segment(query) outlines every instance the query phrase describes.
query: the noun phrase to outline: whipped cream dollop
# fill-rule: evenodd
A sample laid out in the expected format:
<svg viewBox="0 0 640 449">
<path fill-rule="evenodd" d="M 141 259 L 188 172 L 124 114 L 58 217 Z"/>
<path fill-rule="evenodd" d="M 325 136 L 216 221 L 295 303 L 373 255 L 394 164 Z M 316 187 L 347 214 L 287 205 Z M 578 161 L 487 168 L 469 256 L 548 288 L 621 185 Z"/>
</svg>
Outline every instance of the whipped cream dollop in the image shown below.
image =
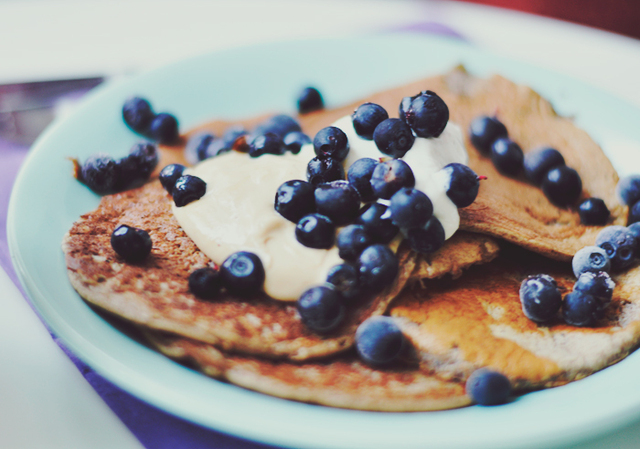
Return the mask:
<svg viewBox="0 0 640 449">
<path fill-rule="evenodd" d="M 299 243 L 295 236 L 296 224 L 287 220 L 274 210 L 274 202 L 277 189 L 284 182 L 295 179 L 306 180 L 307 163 L 316 155 L 311 144 L 302 147 L 299 154 L 265 155 L 255 158 L 233 151 L 208 159 L 189 169 L 185 173 L 199 177 L 207 183 L 207 190 L 203 197 L 182 207 L 173 206 L 174 215 L 185 232 L 212 261 L 219 265 L 230 255 L 238 251 L 250 251 L 260 257 L 266 273 L 264 289 L 266 294 L 275 299 L 285 301 L 296 301 L 305 290 L 324 283 L 330 268 L 343 262 L 336 247 L 327 250 L 308 248 Z M 468 159 L 459 125 L 449 122 L 439 138 L 416 138 L 413 146 L 402 159 L 412 167 L 416 181 L 416 188 L 424 192 L 432 200 L 435 216 L 442 222 L 447 239 L 457 230 L 459 223 L 458 209 L 446 195 L 448 176 L 440 169 L 453 162 L 466 164 Z M 349 115 L 332 125 L 343 130 L 349 139 L 350 151 L 344 163 L 346 169 L 358 159 L 365 157 L 376 159 L 388 156 L 378 150 L 374 142 L 363 139 L 356 134 Z"/>
</svg>

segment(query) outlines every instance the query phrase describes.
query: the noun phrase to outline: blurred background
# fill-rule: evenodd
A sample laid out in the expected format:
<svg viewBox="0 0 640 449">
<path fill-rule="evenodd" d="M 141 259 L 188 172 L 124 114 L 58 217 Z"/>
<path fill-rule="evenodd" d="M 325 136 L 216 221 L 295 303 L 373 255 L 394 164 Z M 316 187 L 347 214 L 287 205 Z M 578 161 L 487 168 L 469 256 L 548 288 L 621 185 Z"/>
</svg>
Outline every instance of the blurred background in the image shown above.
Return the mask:
<svg viewBox="0 0 640 449">
<path fill-rule="evenodd" d="M 640 1 L 634 0 L 567 0 L 563 1 L 547 0 L 469 0 L 470 3 L 482 4 L 520 11 L 571 22 L 605 30 L 640 39 Z"/>
</svg>

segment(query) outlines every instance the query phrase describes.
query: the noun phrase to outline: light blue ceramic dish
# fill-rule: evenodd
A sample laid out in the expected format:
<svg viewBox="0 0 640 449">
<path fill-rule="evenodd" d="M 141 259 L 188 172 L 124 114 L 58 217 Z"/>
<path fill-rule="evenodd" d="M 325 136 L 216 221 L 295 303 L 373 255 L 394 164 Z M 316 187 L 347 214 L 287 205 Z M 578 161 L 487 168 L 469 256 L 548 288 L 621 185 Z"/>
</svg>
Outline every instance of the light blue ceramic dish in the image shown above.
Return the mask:
<svg viewBox="0 0 640 449">
<path fill-rule="evenodd" d="M 120 333 L 94 312 L 80 298 L 68 283 L 60 242 L 74 220 L 97 205 L 99 199 L 71 177 L 70 155 L 84 158 L 99 151 L 122 157 L 138 138 L 125 127 L 119 114 L 124 100 L 135 93 L 149 98 L 157 111 L 167 110 L 176 114 L 184 130 L 212 117 L 235 118 L 271 111 L 292 113 L 295 93 L 309 83 L 320 88 L 330 106 L 350 102 L 373 91 L 444 71 L 462 62 L 472 73 L 482 76 L 497 72 L 520 83 L 528 84 L 550 99 L 561 114 L 575 116 L 577 123 L 603 144 L 620 170 L 628 157 L 615 142 L 640 146 L 640 110 L 577 81 L 480 51 L 469 45 L 441 38 L 407 35 L 386 35 L 347 39 L 289 42 L 230 50 L 185 61 L 98 89 L 72 116 L 53 125 L 34 146 L 19 175 L 11 199 L 7 232 L 15 267 L 37 312 L 76 354 L 104 376 L 131 393 L 171 413 L 221 431 L 272 444 L 302 448 L 360 448 L 419 447 L 480 449 L 542 447 L 578 441 L 620 426 L 640 416 L 640 352 L 584 380 L 566 386 L 525 395 L 509 405 L 490 408 L 475 407 L 432 413 L 373 413 L 333 409 L 277 399 L 212 380 L 175 363 Z"/>
</svg>

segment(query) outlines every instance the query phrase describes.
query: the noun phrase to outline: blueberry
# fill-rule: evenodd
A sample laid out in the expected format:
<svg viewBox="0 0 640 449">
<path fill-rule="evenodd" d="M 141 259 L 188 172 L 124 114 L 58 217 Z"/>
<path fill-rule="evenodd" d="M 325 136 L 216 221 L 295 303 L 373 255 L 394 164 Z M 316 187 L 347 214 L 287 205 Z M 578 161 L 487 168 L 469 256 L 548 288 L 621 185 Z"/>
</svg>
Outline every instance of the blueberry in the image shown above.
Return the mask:
<svg viewBox="0 0 640 449">
<path fill-rule="evenodd" d="M 629 225 L 640 221 L 640 200 L 633 205 L 633 206 L 629 208 L 627 225 L 628 224 Z"/>
<path fill-rule="evenodd" d="M 210 267 L 204 267 L 193 271 L 189 276 L 188 281 L 189 290 L 197 297 L 201 299 L 213 299 L 219 294 L 222 287 L 222 279 L 219 270 L 216 270 Z"/>
<path fill-rule="evenodd" d="M 566 323 L 575 326 L 583 327 L 588 326 L 593 326 L 602 315 L 598 300 L 594 296 L 587 292 L 580 290 L 574 290 L 565 297 L 562 306 L 562 314 Z"/>
<path fill-rule="evenodd" d="M 364 139 L 369 140 L 373 140 L 374 131 L 381 122 L 389 118 L 387 111 L 380 105 L 373 103 L 364 103 L 357 108 L 352 115 L 352 121 L 354 129 L 358 135 Z"/>
<path fill-rule="evenodd" d="M 182 177 L 186 166 L 179 164 L 169 164 L 162 169 L 159 174 L 159 179 L 161 183 L 165 190 L 171 194 L 178 178 Z"/>
<path fill-rule="evenodd" d="M 332 267 L 329 271 L 326 281 L 337 292 L 344 298 L 351 301 L 361 295 L 361 290 L 359 280 L 359 270 L 352 264 L 345 263 Z"/>
<path fill-rule="evenodd" d="M 262 290 L 265 278 L 265 273 L 263 265 L 260 259 L 256 254 L 245 251 L 239 251 L 227 257 L 220 268 L 220 276 L 224 286 L 230 294 L 244 297 L 254 295 L 258 293 Z"/>
<path fill-rule="evenodd" d="M 616 187 L 616 192 L 619 197 L 625 205 L 631 206 L 640 200 L 640 175 L 634 174 L 636 175 L 629 175 L 620 179 Z"/>
<path fill-rule="evenodd" d="M 146 99 L 137 97 L 130 98 L 124 103 L 122 113 L 125 123 L 134 131 L 141 134 L 146 133 L 155 115 L 150 104 Z"/>
<path fill-rule="evenodd" d="M 157 165 L 159 160 L 159 155 L 156 146 L 150 143 L 144 142 L 133 145 L 131 149 L 129 155 L 117 161 L 119 168 L 119 180 L 117 188 L 118 191 L 124 190 L 140 186 L 149 179 L 151 174 Z"/>
<path fill-rule="evenodd" d="M 297 223 L 302 217 L 315 211 L 315 206 L 314 187 L 310 184 L 304 181 L 298 180 L 285 181 L 278 189 L 275 198 L 275 210 L 288 220 Z"/>
<path fill-rule="evenodd" d="M 399 263 L 395 254 L 386 245 L 380 244 L 374 244 L 365 249 L 361 254 L 358 260 L 359 264 L 360 282 L 363 288 L 377 293 L 393 283 L 399 271 Z"/>
<path fill-rule="evenodd" d="M 313 140 L 314 151 L 317 157 L 321 159 L 325 159 L 330 157 L 339 161 L 343 161 L 347 156 L 349 152 L 349 143 L 346 134 L 340 129 L 333 126 L 329 126 L 318 131 Z"/>
<path fill-rule="evenodd" d="M 138 176 L 146 180 L 151 174 L 156 167 L 159 161 L 159 154 L 156 145 L 147 142 L 143 142 L 134 145 L 130 150 L 128 157 L 135 161 L 138 171 Z"/>
<path fill-rule="evenodd" d="M 611 262 L 611 268 L 614 270 L 620 270 L 629 266 L 633 261 L 635 254 L 636 241 L 634 235 L 626 228 L 622 226 L 608 226 L 599 232 L 596 238 L 596 245 L 605 250 Z"/>
<path fill-rule="evenodd" d="M 640 253 L 640 222 L 636 222 L 631 224 L 627 226 L 627 230 L 633 235 L 636 241 L 636 247 L 635 252 L 636 258 Z"/>
<path fill-rule="evenodd" d="M 258 125 L 254 130 L 252 134 L 255 136 L 270 132 L 275 134 L 282 138 L 291 132 L 298 131 L 302 131 L 299 123 L 292 117 L 284 114 L 272 116 Z"/>
<path fill-rule="evenodd" d="M 209 147 L 216 138 L 214 134 L 208 132 L 196 133 L 188 139 L 185 147 L 184 154 L 185 158 L 189 164 L 195 164 L 210 157 Z"/>
<path fill-rule="evenodd" d="M 373 242 L 385 244 L 390 242 L 399 232 L 399 228 L 393 224 L 392 220 L 385 215 L 387 211 L 388 207 L 379 203 L 371 203 L 364 206 L 361 210 L 360 214 L 355 221 L 355 224 L 363 226 Z M 384 214 L 386 218 L 382 218 Z"/>
<path fill-rule="evenodd" d="M 586 292 L 590 294 L 600 301 L 605 307 L 609 304 L 612 299 L 613 291 L 615 287 L 615 283 L 607 272 L 602 271 L 600 272 L 585 272 L 580 275 L 574 286 L 574 290 L 578 290 Z"/>
<path fill-rule="evenodd" d="M 322 334 L 330 333 L 340 325 L 346 314 L 345 307 L 338 292 L 327 286 L 316 286 L 305 291 L 300 297 L 297 302 L 297 309 L 303 323 L 310 329 L 315 332 Z"/>
<path fill-rule="evenodd" d="M 341 180 L 345 178 L 345 172 L 342 163 L 333 158 L 329 158 L 321 159 L 317 157 L 311 159 L 307 167 L 307 179 L 312 185 L 316 186 L 320 184 L 337 180 Z"/>
<path fill-rule="evenodd" d="M 172 115 L 168 113 L 159 113 L 152 119 L 149 129 L 149 137 L 162 144 L 170 144 L 175 143 L 179 136 L 179 127 L 177 119 Z"/>
<path fill-rule="evenodd" d="M 126 261 L 134 263 L 143 261 L 150 254 L 152 247 L 152 241 L 147 231 L 126 225 L 120 225 L 111 234 L 110 242 L 113 249 L 116 253 Z"/>
<path fill-rule="evenodd" d="M 233 125 L 226 128 L 221 138 L 221 143 L 223 148 L 227 149 L 231 149 L 238 138 L 247 135 L 248 131 L 241 125 Z"/>
<path fill-rule="evenodd" d="M 79 179 L 93 191 L 101 195 L 115 192 L 120 181 L 119 166 L 113 158 L 107 155 L 99 154 L 89 156 L 82 166 L 80 172 Z"/>
<path fill-rule="evenodd" d="M 259 135 L 253 139 L 249 147 L 249 155 L 253 158 L 268 154 L 280 155 L 284 153 L 284 145 L 281 138 L 276 134 L 268 131 L 267 133 Z"/>
<path fill-rule="evenodd" d="M 499 405 L 507 402 L 511 393 L 511 384 L 508 378 L 499 372 L 493 371 L 487 368 L 482 368 L 474 371 L 468 378 L 465 386 L 466 392 L 476 404 L 486 406 Z"/>
<path fill-rule="evenodd" d="M 582 224 L 587 225 L 594 225 L 601 226 L 606 224 L 610 216 L 610 212 L 603 200 L 599 198 L 592 198 L 587 199 L 580 203 L 578 210 L 579 216 Z"/>
<path fill-rule="evenodd" d="M 553 168 L 547 172 L 542 182 L 542 190 L 546 197 L 555 205 L 561 207 L 565 207 L 570 206 L 576 203 L 580 196 L 582 191 L 582 182 L 580 177 L 577 172 L 573 169 L 563 165 Z"/>
<path fill-rule="evenodd" d="M 299 113 L 302 114 L 323 109 L 324 105 L 323 99 L 320 93 L 316 88 L 312 87 L 307 87 L 302 90 L 298 96 L 297 103 Z"/>
<path fill-rule="evenodd" d="M 445 102 L 434 92 L 427 90 L 412 98 L 408 108 L 403 110 L 404 114 L 400 118 L 408 124 L 417 136 L 425 138 L 438 137 L 442 133 L 446 126 L 449 119 L 449 110 Z"/>
<path fill-rule="evenodd" d="M 562 305 L 562 299 L 555 280 L 550 276 L 543 274 L 530 276 L 522 282 L 519 292 L 522 308 L 525 316 L 534 321 L 542 323 L 551 320 L 556 314 Z"/>
<path fill-rule="evenodd" d="M 493 142 L 499 138 L 505 138 L 509 136 L 505 125 L 494 117 L 481 116 L 474 119 L 470 124 L 469 133 L 470 140 L 474 147 L 482 153 L 486 154 L 490 153 Z"/>
<path fill-rule="evenodd" d="M 298 221 L 295 232 L 296 237 L 299 242 L 305 246 L 312 248 L 323 249 L 327 249 L 333 246 L 335 239 L 335 224 L 327 217 L 316 213 L 312 213 L 305 216 Z"/>
<path fill-rule="evenodd" d="M 386 365 L 398 359 L 404 348 L 406 343 L 406 339 L 393 318 L 386 316 L 376 316 L 369 318 L 358 326 L 355 336 L 356 349 L 360 357 L 364 362 L 373 366 L 379 366 Z"/>
<path fill-rule="evenodd" d="M 491 158 L 494 165 L 502 174 L 513 176 L 517 175 L 522 170 L 524 157 L 523 151 L 517 143 L 508 138 L 500 138 L 495 140 L 491 147 Z"/>
<path fill-rule="evenodd" d="M 440 221 L 434 216 L 432 216 L 424 227 L 409 229 L 407 232 L 407 237 L 410 247 L 415 251 L 423 254 L 427 254 L 435 252 L 443 246 L 445 241 L 445 231 Z"/>
<path fill-rule="evenodd" d="M 174 187 L 172 190 L 172 194 L 174 202 L 177 207 L 182 207 L 202 197 L 206 192 L 206 183 L 198 177 L 190 175 L 183 175 L 176 180 Z"/>
<path fill-rule="evenodd" d="M 414 143 L 415 139 L 410 127 L 406 123 L 399 119 L 395 118 L 390 118 L 381 122 L 375 129 L 373 135 L 373 139 L 378 149 L 382 152 L 396 158 L 401 158 L 410 150 Z"/>
<path fill-rule="evenodd" d="M 293 132 L 289 133 L 284 137 L 283 142 L 285 149 L 290 152 L 297 155 L 300 151 L 303 145 L 311 143 L 310 137 L 306 134 L 298 131 Z"/>
<path fill-rule="evenodd" d="M 611 264 L 606 251 L 598 246 L 586 246 L 575 253 L 575 254 L 572 260 L 572 268 L 575 276 L 578 277 L 585 272 L 596 272 L 603 271 L 607 272 L 610 270 Z"/>
<path fill-rule="evenodd" d="M 371 177 L 378 163 L 376 160 L 369 158 L 362 158 L 355 161 L 349 168 L 347 174 L 347 178 L 349 182 L 356 190 L 359 194 L 363 202 L 368 202 L 373 201 L 376 199 L 371 186 Z"/>
<path fill-rule="evenodd" d="M 548 171 L 553 168 L 560 166 L 565 165 L 565 161 L 560 152 L 553 148 L 543 148 L 527 153 L 524 158 L 524 171 L 528 179 L 536 185 L 540 185 Z"/>
<path fill-rule="evenodd" d="M 399 105 L 398 112 L 398 117 L 402 120 L 406 122 L 405 118 L 408 111 L 414 98 L 418 96 L 416 95 L 417 96 L 412 96 L 404 97 L 401 101 Z"/>
<path fill-rule="evenodd" d="M 329 217 L 336 226 L 342 226 L 351 223 L 359 214 L 360 204 L 360 198 L 356 190 L 346 180 L 340 180 L 318 185 L 315 190 L 315 199 L 316 211 L 320 214 Z"/>
<path fill-rule="evenodd" d="M 391 197 L 389 208 L 392 221 L 395 225 L 402 229 L 408 230 L 413 228 L 424 227 L 433 214 L 433 205 L 430 199 L 422 192 L 413 188 L 402 188 Z"/>
<path fill-rule="evenodd" d="M 412 171 L 409 165 L 401 159 L 393 159 L 387 161 L 378 163 L 372 174 L 371 180 L 371 184 L 374 195 L 378 198 L 386 199 L 390 199 L 393 194 L 403 187 L 414 187 L 415 183 L 415 179 Z"/>
<path fill-rule="evenodd" d="M 356 224 L 352 224 L 343 228 L 338 234 L 336 242 L 339 252 L 339 256 L 343 259 L 349 261 L 356 261 L 364 249 L 374 243 L 373 240 L 363 225 Z"/>
<path fill-rule="evenodd" d="M 443 169 L 449 176 L 449 182 L 445 187 L 447 195 L 452 202 L 459 208 L 463 208 L 468 206 L 474 202 L 477 196 L 479 189 L 479 176 L 471 169 L 465 165 L 457 163 L 452 163 L 445 166 Z"/>
</svg>

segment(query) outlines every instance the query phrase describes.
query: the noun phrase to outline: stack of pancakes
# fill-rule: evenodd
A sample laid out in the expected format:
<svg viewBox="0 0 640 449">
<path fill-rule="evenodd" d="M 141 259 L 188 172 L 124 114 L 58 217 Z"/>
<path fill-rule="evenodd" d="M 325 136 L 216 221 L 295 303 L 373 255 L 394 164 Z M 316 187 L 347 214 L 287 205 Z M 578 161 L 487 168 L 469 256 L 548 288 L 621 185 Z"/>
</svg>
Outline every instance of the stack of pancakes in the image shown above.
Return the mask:
<svg viewBox="0 0 640 449">
<path fill-rule="evenodd" d="M 225 296 L 213 301 L 201 301 L 188 291 L 188 274 L 211 263 L 179 226 L 171 211 L 171 199 L 156 180 L 138 189 L 104 197 L 98 208 L 75 223 L 63 241 L 70 280 L 80 295 L 90 303 L 141 328 L 150 343 L 169 357 L 189 363 L 208 375 L 275 396 L 331 406 L 369 410 L 408 411 L 452 408 L 470 404 L 463 385 L 470 372 L 481 367 L 490 367 L 508 376 L 517 392 L 560 385 L 585 376 L 621 359 L 637 346 L 640 336 L 640 279 L 637 266 L 613 277 L 617 284 L 607 315 L 592 329 L 568 326 L 559 319 L 547 325 L 535 324 L 523 315 L 518 294 L 521 281 L 532 273 L 552 274 L 564 292 L 570 291 L 575 280 L 569 263 L 575 251 L 593 243 L 601 227 L 581 225 L 576 210 L 556 208 L 545 198 L 541 190 L 524 179 L 499 175 L 489 158 L 478 153 L 467 141 L 471 169 L 489 178 L 482 182 L 477 202 L 461 211 L 461 229 L 436 253 L 418 256 L 402 244 L 398 251 L 401 267 L 396 283 L 371 301 L 351 307 L 347 321 L 330 336 L 318 336 L 304 327 L 293 304 L 262 297 L 246 300 Z M 550 104 L 530 89 L 497 76 L 481 80 L 458 68 L 442 76 L 430 78 L 381 93 L 342 108 L 311 113 L 300 117 L 303 130 L 311 135 L 368 101 L 380 104 L 393 114 L 402 98 L 429 89 L 441 96 L 449 107 L 451 119 L 465 129 L 476 115 L 497 115 L 526 153 L 544 145 L 559 149 L 568 164 L 579 172 L 583 182 L 583 197 L 602 197 L 611 211 L 610 224 L 625 224 L 627 211 L 613 194 L 619 177 L 599 147 L 569 119 L 557 116 Z M 371 368 L 360 361 L 353 350 L 355 329 L 368 317 L 382 314 L 396 317 L 411 344 L 399 363 L 383 368 Z M 122 223 L 148 230 L 154 243 L 150 257 L 142 264 L 127 264 L 115 254 L 109 243 L 112 230 Z M 161 166 L 182 160 L 182 151 L 163 147 Z M 221 133 L 230 123 L 215 121 L 192 131 Z M 262 118 L 256 118 L 243 123 L 249 128 Z"/>
</svg>

